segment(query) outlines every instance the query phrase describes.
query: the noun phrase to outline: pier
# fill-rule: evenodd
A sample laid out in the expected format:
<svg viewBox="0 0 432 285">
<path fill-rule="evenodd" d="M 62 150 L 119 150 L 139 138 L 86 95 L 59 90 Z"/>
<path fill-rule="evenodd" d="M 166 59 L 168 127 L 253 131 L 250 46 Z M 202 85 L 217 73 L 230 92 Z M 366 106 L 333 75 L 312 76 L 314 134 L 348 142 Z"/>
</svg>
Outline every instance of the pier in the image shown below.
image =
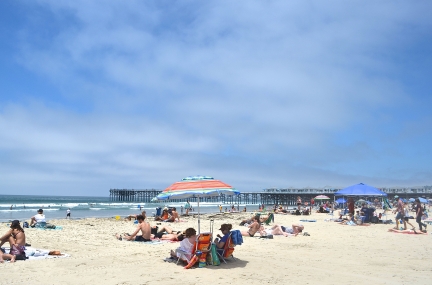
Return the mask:
<svg viewBox="0 0 432 285">
<path fill-rule="evenodd" d="M 201 197 L 200 202 L 208 202 L 226 204 L 259 204 L 274 205 L 274 204 L 291 206 L 296 205 L 297 196 L 300 196 L 303 202 L 308 202 L 318 195 L 327 195 L 332 201 L 334 198 L 334 193 L 340 190 L 335 188 L 267 188 L 260 192 L 243 192 L 239 195 L 233 196 L 222 195 L 214 197 Z M 156 189 L 110 189 L 110 200 L 124 202 L 140 202 L 151 203 L 153 198 L 163 191 Z M 423 197 L 427 199 L 432 198 L 432 186 L 424 186 L 418 187 L 378 188 L 388 194 L 387 198 L 391 200 L 397 195 L 406 199 L 412 198 Z M 184 202 L 188 200 L 191 202 L 197 202 L 196 198 L 188 199 L 170 199 L 169 202 Z"/>
</svg>

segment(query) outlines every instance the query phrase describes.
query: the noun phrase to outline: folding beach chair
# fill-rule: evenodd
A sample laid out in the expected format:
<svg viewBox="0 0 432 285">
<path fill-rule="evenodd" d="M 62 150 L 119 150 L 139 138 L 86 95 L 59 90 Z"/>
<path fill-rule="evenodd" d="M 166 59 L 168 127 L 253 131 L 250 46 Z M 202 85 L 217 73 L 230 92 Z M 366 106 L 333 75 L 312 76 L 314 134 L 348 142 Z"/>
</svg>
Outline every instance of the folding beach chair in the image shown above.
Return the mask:
<svg viewBox="0 0 432 285">
<path fill-rule="evenodd" d="M 264 221 L 265 225 L 268 225 L 272 222 L 274 222 L 274 215 L 275 214 L 271 213 L 267 216 L 269 217 Z"/>
<path fill-rule="evenodd" d="M 181 254 L 176 264 L 181 260 L 182 260 L 189 264 L 194 258 L 196 255 L 197 251 L 201 252 L 200 256 L 197 256 L 199 260 L 206 260 L 207 255 L 210 250 L 211 250 L 212 238 L 212 234 L 211 232 L 207 232 L 205 233 L 201 233 L 197 236 L 191 255 L 187 253 L 180 251 L 182 250 L 177 249 L 177 252 Z"/>
<path fill-rule="evenodd" d="M 217 249 L 217 253 L 220 259 L 221 260 L 225 263 L 227 263 L 226 260 L 227 259 L 230 257 L 231 257 L 235 260 L 233 253 L 235 248 L 235 244 L 233 242 L 232 237 L 232 233 L 231 231 L 222 251 Z"/>
</svg>

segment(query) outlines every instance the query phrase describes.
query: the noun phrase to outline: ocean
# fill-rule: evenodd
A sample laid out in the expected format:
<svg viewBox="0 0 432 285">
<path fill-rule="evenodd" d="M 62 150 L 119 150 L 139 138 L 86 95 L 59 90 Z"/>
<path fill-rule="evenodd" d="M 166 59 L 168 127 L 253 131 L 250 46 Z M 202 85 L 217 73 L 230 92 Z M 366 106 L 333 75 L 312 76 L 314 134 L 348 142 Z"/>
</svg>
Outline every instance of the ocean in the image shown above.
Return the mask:
<svg viewBox="0 0 432 285">
<path fill-rule="evenodd" d="M 67 209 L 71 210 L 71 219 L 94 218 L 105 218 L 119 216 L 124 217 L 133 214 L 139 214 L 141 210 L 146 210 L 148 216 L 153 216 L 156 212 L 156 207 L 163 207 L 167 206 L 176 207 L 178 212 L 181 213 L 181 207 L 185 203 L 171 203 L 167 201 L 160 203 L 128 202 L 124 202 L 110 201 L 109 197 L 71 196 L 50 196 L 28 195 L 0 195 L 0 222 L 7 222 L 16 219 L 22 221 L 26 220 L 29 221 L 31 217 L 35 215 L 38 209 L 43 208 L 47 220 L 65 218 Z M 219 203 L 200 202 L 200 213 L 210 213 L 219 212 Z M 248 211 L 254 211 L 258 209 L 258 205 L 254 204 L 239 204 L 241 205 L 234 205 L 242 210 L 246 206 Z M 191 203 L 194 212 L 198 212 L 197 203 Z M 225 211 L 225 208 L 230 209 L 232 205 L 222 205 Z"/>
</svg>

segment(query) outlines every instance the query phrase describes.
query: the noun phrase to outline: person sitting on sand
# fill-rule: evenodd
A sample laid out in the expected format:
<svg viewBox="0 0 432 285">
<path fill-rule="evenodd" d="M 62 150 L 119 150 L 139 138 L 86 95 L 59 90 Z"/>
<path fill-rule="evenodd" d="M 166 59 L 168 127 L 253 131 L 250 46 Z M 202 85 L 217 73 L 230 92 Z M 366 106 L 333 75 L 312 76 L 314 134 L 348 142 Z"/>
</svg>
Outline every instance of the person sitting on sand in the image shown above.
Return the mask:
<svg viewBox="0 0 432 285">
<path fill-rule="evenodd" d="M 178 223 L 179 221 L 180 223 L 180 217 L 178 213 L 177 211 L 176 213 L 176 209 L 177 208 L 173 207 L 171 213 L 171 214 L 167 220 L 163 220 L 166 222 L 175 222 L 177 218 Z"/>
<path fill-rule="evenodd" d="M 6 260 L 10 260 L 10 262 L 15 262 L 15 260 L 25 260 L 26 258 L 25 249 L 26 239 L 24 231 L 20 224 L 19 220 L 14 220 L 11 224 L 10 229 L 6 232 L 7 233 L 0 238 L 0 248 L 5 242 L 9 242 L 10 250 L 9 255 L 0 250 L 0 263 L 2 263 Z"/>
<path fill-rule="evenodd" d="M 222 254 L 223 250 L 224 247 L 230 235 L 230 232 L 232 228 L 232 224 L 222 224 L 219 230 L 222 232 L 223 236 L 222 236 L 219 234 L 217 234 L 218 239 L 217 237 L 214 241 L 215 246 L 216 244 L 216 247 L 220 254 Z"/>
<path fill-rule="evenodd" d="M 32 217 L 31 218 L 30 226 L 32 227 L 37 226 L 45 226 L 46 224 L 46 218 L 44 214 L 43 213 L 43 209 L 39 209 L 36 215 Z"/>
<path fill-rule="evenodd" d="M 180 258 L 183 254 L 190 260 L 192 257 L 192 253 L 196 239 L 196 230 L 193 228 L 189 228 L 185 230 L 184 235 L 185 233 L 185 237 L 180 243 L 180 247 L 176 249 L 176 251 L 171 250 L 170 255 L 175 258 Z"/>
<path fill-rule="evenodd" d="M 259 232 L 260 227 L 260 223 L 257 221 L 259 220 L 257 216 L 256 216 L 252 218 L 252 224 L 251 224 L 247 227 L 250 228 L 246 231 L 241 231 L 242 236 L 248 236 L 253 237 L 258 230 Z"/>
<path fill-rule="evenodd" d="M 427 235 L 427 234 L 426 230 L 422 231 L 418 231 L 410 229 L 411 230 L 399 230 L 392 228 L 391 228 L 387 230 L 389 231 L 387 232 L 392 232 L 406 234 L 416 234 Z"/>
<path fill-rule="evenodd" d="M 138 225 L 136 231 L 131 235 L 125 233 L 123 239 L 121 235 L 115 234 L 116 238 L 120 240 L 124 239 L 128 241 L 136 241 L 147 242 L 151 241 L 151 229 L 149 223 L 145 222 L 145 216 L 141 215 L 137 215 Z M 141 230 L 141 235 L 136 235 L 140 232 Z"/>
<path fill-rule="evenodd" d="M 166 206 L 163 210 L 161 215 L 155 217 L 155 221 L 168 221 L 170 218 L 169 211 L 168 213 L 168 209 Z"/>
<path fill-rule="evenodd" d="M 128 216 L 124 219 L 129 219 L 127 220 L 131 221 L 133 217 L 134 220 L 137 220 L 137 216 L 140 214 L 134 215 L 133 214 Z M 146 211 L 142 211 L 141 215 L 146 216 Z"/>
</svg>

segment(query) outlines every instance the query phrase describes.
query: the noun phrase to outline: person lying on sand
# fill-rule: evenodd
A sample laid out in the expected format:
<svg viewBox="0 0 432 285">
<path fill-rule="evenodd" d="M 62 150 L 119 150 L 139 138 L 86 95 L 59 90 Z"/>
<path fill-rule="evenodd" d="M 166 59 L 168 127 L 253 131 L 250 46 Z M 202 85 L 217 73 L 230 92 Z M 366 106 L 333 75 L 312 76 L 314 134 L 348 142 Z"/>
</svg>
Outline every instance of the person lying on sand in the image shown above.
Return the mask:
<svg viewBox="0 0 432 285">
<path fill-rule="evenodd" d="M 260 226 L 260 222 L 259 224 L 258 219 L 256 216 L 252 218 L 252 224 L 251 224 L 247 227 L 250 228 L 246 231 L 241 231 L 242 236 L 248 236 L 253 237 L 258 230 L 259 232 Z"/>
<path fill-rule="evenodd" d="M 389 231 L 387 232 L 392 232 L 406 234 L 416 234 L 427 235 L 427 234 L 426 230 L 422 231 L 410 230 L 399 230 L 392 228 L 387 230 Z"/>
<path fill-rule="evenodd" d="M 136 220 L 138 215 L 140 214 L 134 215 L 133 214 L 128 216 L 124 219 L 128 219 L 130 222 L 132 219 Z M 141 215 L 146 216 L 146 211 L 142 211 Z"/>
<path fill-rule="evenodd" d="M 145 221 L 145 216 L 143 215 L 139 215 L 137 216 L 138 224 L 137 228 L 135 231 L 132 235 L 126 234 L 125 233 L 123 238 L 121 235 L 116 234 L 115 237 L 120 240 L 124 239 L 128 241 L 136 241 L 147 242 L 151 241 L 151 231 L 150 224 L 146 222 Z M 142 235 L 137 235 L 140 231 Z"/>
<path fill-rule="evenodd" d="M 261 226 L 259 231 L 261 236 L 276 235 L 282 235 L 286 237 L 291 236 L 297 236 L 299 232 L 295 233 L 288 233 L 283 230 L 287 228 L 282 229 L 282 226 L 278 225 L 274 225 L 273 227 L 266 229 L 262 226 Z"/>
<path fill-rule="evenodd" d="M 155 239 L 166 240 L 176 241 L 180 241 L 183 240 L 184 236 L 184 232 L 178 231 L 174 231 L 171 227 L 167 226 L 160 227 L 154 226 L 152 227 L 151 228 L 151 237 Z"/>
</svg>

